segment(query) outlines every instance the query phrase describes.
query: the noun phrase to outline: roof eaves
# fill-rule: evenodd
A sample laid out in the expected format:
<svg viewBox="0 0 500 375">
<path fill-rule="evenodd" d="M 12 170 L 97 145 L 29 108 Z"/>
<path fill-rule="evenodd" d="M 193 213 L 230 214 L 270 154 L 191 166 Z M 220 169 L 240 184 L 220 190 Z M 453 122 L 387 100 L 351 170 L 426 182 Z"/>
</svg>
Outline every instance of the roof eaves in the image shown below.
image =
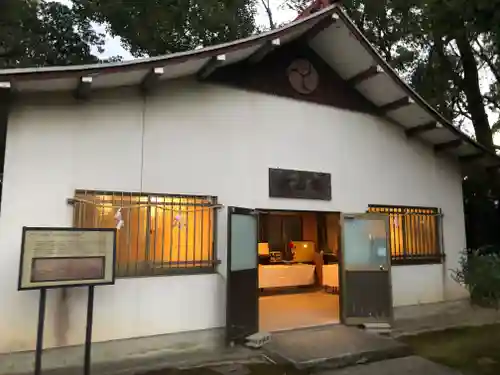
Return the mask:
<svg viewBox="0 0 500 375">
<path fill-rule="evenodd" d="M 359 29 L 343 8 L 338 5 L 334 10 L 334 11 L 346 25 L 350 31 L 362 45 L 365 49 L 379 65 L 383 67 L 384 72 L 393 80 L 393 82 L 403 89 L 409 97 L 413 99 L 418 105 L 428 113 L 439 123 L 451 131 L 463 140 L 485 153 L 500 159 L 500 156 L 498 155 L 459 130 L 448 120 L 420 96 L 414 89 L 409 86 L 378 52 L 375 48 Z"/>
<path fill-rule="evenodd" d="M 288 34 L 305 25 L 312 27 L 322 19 L 332 15 L 338 4 L 334 4 L 326 8 L 305 17 L 296 20 L 280 28 L 242 39 L 222 44 L 207 47 L 200 49 L 148 58 L 119 62 L 65 66 L 43 67 L 8 69 L 0 69 L 0 81 L 6 81 L 20 79 L 26 77 L 38 79 L 51 78 L 55 78 L 71 76 L 113 73 L 120 71 L 150 68 L 170 64 L 185 62 L 185 61 L 212 57 L 263 43 Z"/>
</svg>

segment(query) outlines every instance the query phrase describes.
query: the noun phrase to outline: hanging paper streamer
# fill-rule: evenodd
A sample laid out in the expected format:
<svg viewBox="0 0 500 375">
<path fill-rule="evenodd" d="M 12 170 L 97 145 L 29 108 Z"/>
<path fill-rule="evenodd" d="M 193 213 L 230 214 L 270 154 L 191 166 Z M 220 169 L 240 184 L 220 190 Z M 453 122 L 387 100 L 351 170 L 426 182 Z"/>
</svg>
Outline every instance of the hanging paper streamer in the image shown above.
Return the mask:
<svg viewBox="0 0 500 375">
<path fill-rule="evenodd" d="M 124 225 L 124 221 L 122 218 L 121 208 L 119 208 L 115 214 L 114 219 L 115 217 L 116 223 L 116 228 L 117 230 L 121 229 Z"/>
<path fill-rule="evenodd" d="M 172 226 L 176 226 L 180 228 L 183 224 L 183 219 L 181 215 L 182 214 L 179 214 L 175 215 L 172 225 Z M 184 225 L 185 227 L 185 224 Z"/>
<path fill-rule="evenodd" d="M 393 221 L 395 228 L 398 228 L 399 223 L 398 225 L 398 219 L 396 216 Z"/>
</svg>

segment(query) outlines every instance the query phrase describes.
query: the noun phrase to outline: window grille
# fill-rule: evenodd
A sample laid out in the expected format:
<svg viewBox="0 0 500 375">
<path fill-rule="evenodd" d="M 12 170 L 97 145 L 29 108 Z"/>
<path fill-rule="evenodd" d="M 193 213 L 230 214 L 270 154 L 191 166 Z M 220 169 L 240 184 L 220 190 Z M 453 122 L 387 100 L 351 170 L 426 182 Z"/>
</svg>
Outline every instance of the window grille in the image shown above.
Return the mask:
<svg viewBox="0 0 500 375">
<path fill-rule="evenodd" d="M 218 205 L 214 196 L 196 196 L 95 191 L 77 190 L 72 201 L 74 208 L 73 226 L 84 228 L 111 228 L 119 226 L 119 219 L 124 221 L 117 234 L 117 248 L 116 271 L 118 277 L 127 277 L 148 276 L 161 274 L 191 272 L 212 272 L 216 264 L 214 253 L 216 209 Z"/>
<path fill-rule="evenodd" d="M 389 206 L 370 205 L 368 211 L 385 214 L 389 215 L 389 236 L 392 264 L 425 263 L 438 263 L 445 257 L 441 250 L 441 239 L 440 224 L 442 216 L 438 208 L 409 207 Z"/>
</svg>

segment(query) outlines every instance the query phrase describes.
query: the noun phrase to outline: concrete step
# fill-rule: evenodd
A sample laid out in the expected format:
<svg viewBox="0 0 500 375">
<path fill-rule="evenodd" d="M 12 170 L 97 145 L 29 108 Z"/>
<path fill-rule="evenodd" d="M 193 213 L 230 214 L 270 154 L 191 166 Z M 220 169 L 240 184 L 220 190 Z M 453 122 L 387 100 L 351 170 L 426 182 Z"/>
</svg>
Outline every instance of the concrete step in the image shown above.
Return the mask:
<svg viewBox="0 0 500 375">
<path fill-rule="evenodd" d="M 357 328 L 338 325 L 333 327 L 298 330 L 274 334 L 270 343 L 265 345 L 263 349 L 273 361 L 279 364 L 284 364 L 288 363 L 299 369 L 306 369 L 310 372 L 317 372 L 384 360 L 388 359 L 404 357 L 411 355 L 412 351 L 407 345 L 390 338 L 386 337 Z"/>
</svg>

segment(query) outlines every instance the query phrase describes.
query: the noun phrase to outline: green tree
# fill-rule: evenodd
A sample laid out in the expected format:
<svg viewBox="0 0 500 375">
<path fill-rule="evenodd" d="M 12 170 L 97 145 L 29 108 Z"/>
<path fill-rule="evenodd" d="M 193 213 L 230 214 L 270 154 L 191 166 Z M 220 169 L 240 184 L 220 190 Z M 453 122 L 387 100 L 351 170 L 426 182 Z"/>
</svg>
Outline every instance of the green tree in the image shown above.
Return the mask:
<svg viewBox="0 0 500 375">
<path fill-rule="evenodd" d="M 460 127 L 465 122 L 472 124 L 476 139 L 486 147 L 494 149 L 491 126 L 485 109 L 500 110 L 500 99 L 498 93 L 499 63 L 500 1 L 471 0 L 343 0 L 351 16 L 368 38 L 391 65 L 410 82 L 413 87 L 446 117 Z M 489 88 L 482 90 L 480 83 L 480 73 L 487 72 L 493 79 Z"/>
<path fill-rule="evenodd" d="M 500 124 L 490 124 L 486 110 L 498 110 L 500 106 L 499 84 L 500 80 L 500 0 L 342 0 L 357 25 L 385 58 L 425 99 L 458 127 L 472 125 L 477 141 L 493 151 L 498 147 L 493 144 L 493 135 Z M 498 173 L 483 173 L 481 168 L 469 169 L 463 185 L 468 247 L 475 247 L 500 242 L 500 233 L 497 229 L 500 222 L 500 179 Z M 486 87 L 481 87 L 481 74 L 487 78 Z"/>
<path fill-rule="evenodd" d="M 83 19 L 89 19 L 107 25 L 109 31 L 112 35 L 121 37 L 124 47 L 137 57 L 147 55 L 153 56 L 189 50 L 202 46 L 207 46 L 230 41 L 249 36 L 254 32 L 255 0 L 73 0 L 75 9 Z"/>
<path fill-rule="evenodd" d="M 104 42 L 103 36 L 95 32 L 88 21 L 77 19 L 71 8 L 57 2 L 48 2 L 33 0 L 6 0 L 0 4 L 0 68 L 7 68 L 94 63 L 100 61 L 92 52 L 92 47 L 100 49 Z"/>
</svg>

